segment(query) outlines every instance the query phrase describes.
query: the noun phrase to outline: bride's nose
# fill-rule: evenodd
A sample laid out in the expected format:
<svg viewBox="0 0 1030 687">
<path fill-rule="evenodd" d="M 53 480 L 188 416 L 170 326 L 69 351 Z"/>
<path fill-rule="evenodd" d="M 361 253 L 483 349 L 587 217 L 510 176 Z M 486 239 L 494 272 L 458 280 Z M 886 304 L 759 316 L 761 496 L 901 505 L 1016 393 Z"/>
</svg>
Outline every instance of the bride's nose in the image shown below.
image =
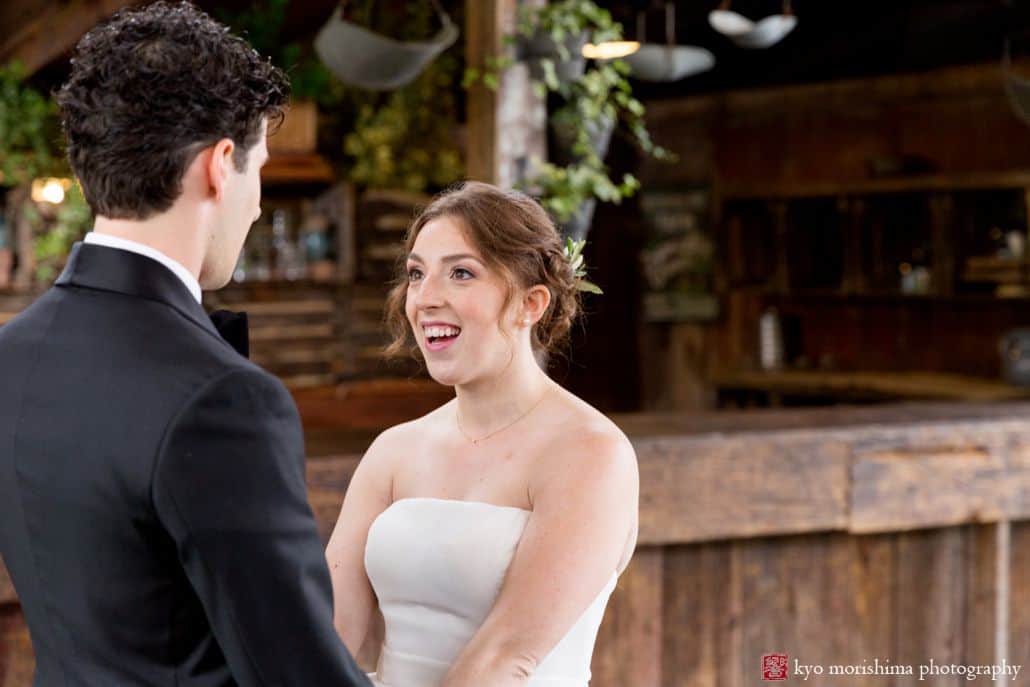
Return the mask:
<svg viewBox="0 0 1030 687">
<path fill-rule="evenodd" d="M 439 278 L 434 275 L 427 275 L 421 280 L 415 294 L 415 304 L 418 309 L 428 309 L 440 307 L 445 303 L 443 286 L 439 282 Z"/>
</svg>

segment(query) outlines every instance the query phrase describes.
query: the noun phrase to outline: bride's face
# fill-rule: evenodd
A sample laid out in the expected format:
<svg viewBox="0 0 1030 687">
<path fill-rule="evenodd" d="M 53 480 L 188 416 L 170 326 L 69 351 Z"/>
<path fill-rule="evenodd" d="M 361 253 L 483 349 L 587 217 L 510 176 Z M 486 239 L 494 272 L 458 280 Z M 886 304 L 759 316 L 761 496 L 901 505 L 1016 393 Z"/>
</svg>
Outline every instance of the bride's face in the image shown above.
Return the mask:
<svg viewBox="0 0 1030 687">
<path fill-rule="evenodd" d="M 507 284 L 497 270 L 488 268 L 477 249 L 468 241 L 457 218 L 445 216 L 428 222 L 418 234 L 406 264 L 408 283 L 405 307 L 406 315 L 431 376 L 439 383 L 450 386 L 469 383 L 498 373 L 511 360 L 513 341 L 500 330 Z M 506 331 L 515 332 L 511 322 L 506 322 Z M 514 317 L 509 311 L 504 317 L 513 321 Z"/>
</svg>

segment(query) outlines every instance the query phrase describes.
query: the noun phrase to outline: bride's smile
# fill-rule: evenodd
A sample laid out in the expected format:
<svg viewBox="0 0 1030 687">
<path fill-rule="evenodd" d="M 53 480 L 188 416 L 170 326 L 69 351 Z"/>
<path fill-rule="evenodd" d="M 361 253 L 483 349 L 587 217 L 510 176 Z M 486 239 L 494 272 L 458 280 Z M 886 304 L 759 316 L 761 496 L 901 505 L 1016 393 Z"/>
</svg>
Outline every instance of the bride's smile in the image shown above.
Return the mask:
<svg viewBox="0 0 1030 687">
<path fill-rule="evenodd" d="M 459 218 L 445 215 L 428 222 L 416 238 L 406 264 L 407 288 L 405 296 L 405 314 L 431 376 L 442 384 L 456 386 L 494 377 L 511 364 L 516 347 L 512 335 L 518 321 L 509 296 L 511 288 L 499 269 L 489 265 L 469 240 Z"/>
</svg>

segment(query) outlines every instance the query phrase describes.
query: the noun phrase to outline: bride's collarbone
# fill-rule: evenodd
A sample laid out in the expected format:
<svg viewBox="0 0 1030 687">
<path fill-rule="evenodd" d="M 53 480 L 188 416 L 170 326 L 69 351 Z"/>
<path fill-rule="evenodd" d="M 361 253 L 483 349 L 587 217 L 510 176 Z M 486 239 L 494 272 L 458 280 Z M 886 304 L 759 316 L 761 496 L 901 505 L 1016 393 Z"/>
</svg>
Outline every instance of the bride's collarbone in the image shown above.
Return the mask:
<svg viewBox="0 0 1030 687">
<path fill-rule="evenodd" d="M 410 459 L 400 462 L 394 475 L 394 500 L 416 497 L 461 501 L 474 501 L 532 511 L 528 486 L 533 478 L 535 457 L 532 447 L 505 442 L 491 447 L 482 446 L 464 447 L 456 442 L 424 442 Z"/>
</svg>

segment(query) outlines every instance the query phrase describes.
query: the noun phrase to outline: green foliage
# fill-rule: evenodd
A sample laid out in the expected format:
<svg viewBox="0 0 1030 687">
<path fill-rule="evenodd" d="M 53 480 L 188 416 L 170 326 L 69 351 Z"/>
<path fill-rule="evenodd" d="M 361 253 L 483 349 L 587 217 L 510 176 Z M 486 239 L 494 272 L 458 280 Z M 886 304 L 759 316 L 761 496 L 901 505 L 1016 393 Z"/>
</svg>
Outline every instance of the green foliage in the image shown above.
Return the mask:
<svg viewBox="0 0 1030 687">
<path fill-rule="evenodd" d="M 578 290 L 600 295 L 604 293 L 599 286 L 585 279 L 586 275 L 586 268 L 584 259 L 582 252 L 586 242 L 585 240 L 575 241 L 570 237 L 565 240 L 564 252 L 573 269 Z"/>
<path fill-rule="evenodd" d="M 591 0 L 559 0 L 540 7 L 524 6 L 520 7 L 515 37 L 508 38 L 508 42 L 514 42 L 518 36 L 529 38 L 539 33 L 548 34 L 556 45 L 561 59 L 568 60 L 571 56 L 564 44 L 566 37 L 587 33 L 589 42 L 596 43 L 613 40 L 621 40 L 622 32 L 621 25 L 613 21 L 609 11 L 600 7 Z"/>
<path fill-rule="evenodd" d="M 348 175 L 354 182 L 369 188 L 398 188 L 419 192 L 443 188 L 464 177 L 464 164 L 455 137 L 458 109 L 455 87 L 461 68 L 461 46 L 459 42 L 433 61 L 414 82 L 389 93 L 350 92 L 348 102 L 356 106 L 353 126 L 344 139 L 344 149 L 349 165 Z M 399 40 L 425 40 L 434 33 L 435 14 L 429 2 L 365 1 L 351 4 L 351 20 Z"/>
<path fill-rule="evenodd" d="M 353 181 L 370 188 L 400 188 L 413 191 L 424 191 L 430 188 L 442 188 L 459 180 L 464 174 L 463 162 L 454 138 L 454 129 L 457 118 L 457 103 L 451 88 L 458 72 L 457 59 L 445 53 L 435 61 L 411 84 L 388 94 L 382 104 L 365 104 L 359 111 L 354 130 L 345 137 L 344 150 L 352 162 L 349 175 Z"/>
<path fill-rule="evenodd" d="M 231 28 L 233 32 L 244 37 L 257 52 L 289 74 L 293 100 L 311 100 L 328 107 L 336 104 L 339 98 L 339 89 L 334 87 L 334 78 L 315 53 L 310 42 L 284 42 L 282 32 L 289 0 L 255 0 L 244 11 L 230 12 L 224 9 L 215 12 L 216 18 Z"/>
<path fill-rule="evenodd" d="M 535 176 L 523 183 L 529 190 L 538 193 L 542 204 L 562 223 L 568 222 L 584 202 L 590 198 L 616 203 L 636 192 L 641 184 L 631 175 L 625 175 L 621 181 L 615 181 L 591 142 L 592 134 L 614 121 L 622 125 L 643 152 L 658 159 L 669 160 L 674 156 L 652 141 L 644 121 L 645 107 L 632 93 L 628 65 L 622 60 L 592 61 L 581 78 L 568 82 L 560 81 L 557 61 L 567 61 L 577 56 L 570 55 L 566 38 L 582 34 L 589 43 L 623 40 L 622 27 L 612 19 L 610 13 L 591 0 L 559 0 L 540 7 L 522 6 L 515 34 L 505 37 L 510 46 L 543 34 L 549 36 L 556 49 L 556 58 L 538 59 L 540 78 L 533 81 L 533 88 L 542 98 L 552 94 L 561 104 L 551 116 L 551 122 L 565 131 L 565 137 L 572 141 L 573 161 L 564 166 L 538 160 Z M 480 81 L 489 87 L 496 88 L 498 74 L 513 62 L 506 55 L 487 59 L 482 68 L 467 69 L 463 83 L 467 87 Z"/>
<path fill-rule="evenodd" d="M 345 172 L 354 182 L 373 188 L 399 188 L 421 191 L 454 183 L 464 175 L 463 163 L 454 136 L 458 107 L 454 92 L 460 68 L 460 43 L 438 58 L 415 82 L 390 93 L 371 92 L 341 84 L 319 60 L 309 41 L 284 43 L 282 30 L 290 0 L 257 0 L 244 13 L 221 13 L 219 19 L 247 38 L 251 45 L 290 75 L 294 99 L 312 99 L 332 113 L 334 122 L 321 122 L 342 129 Z M 430 3 L 405 0 L 350 0 L 343 5 L 344 19 L 400 41 L 425 40 L 435 32 L 436 15 Z"/>
<path fill-rule="evenodd" d="M 35 243 L 35 250 L 37 261 L 36 278 L 41 282 L 49 282 L 57 276 L 73 244 L 82 238 L 92 225 L 93 221 L 92 211 L 87 203 L 77 182 L 74 182 L 66 192 L 64 202 L 57 207 L 56 216 L 37 237 Z M 32 204 L 27 204 L 24 212 L 33 224 L 39 225 L 43 219 Z"/>
<path fill-rule="evenodd" d="M 60 147 L 60 126 L 56 104 L 49 98 L 27 84 L 23 67 L 18 62 L 0 66 L 0 186 L 14 186 L 29 183 L 35 178 L 55 174 L 66 173 L 66 163 Z"/>
</svg>

